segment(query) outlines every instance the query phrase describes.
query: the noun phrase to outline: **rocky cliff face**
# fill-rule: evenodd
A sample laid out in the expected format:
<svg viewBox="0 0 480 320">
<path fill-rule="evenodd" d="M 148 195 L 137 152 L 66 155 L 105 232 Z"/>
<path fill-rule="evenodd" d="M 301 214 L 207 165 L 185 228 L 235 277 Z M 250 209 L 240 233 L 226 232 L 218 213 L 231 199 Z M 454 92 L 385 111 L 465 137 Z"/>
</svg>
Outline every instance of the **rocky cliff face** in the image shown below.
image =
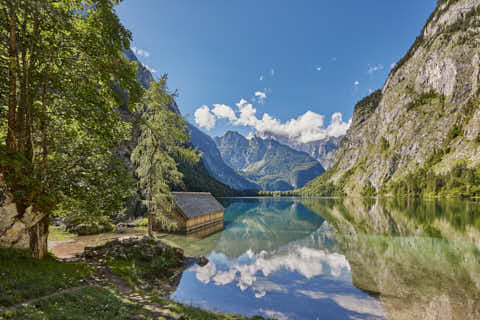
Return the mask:
<svg viewBox="0 0 480 320">
<path fill-rule="evenodd" d="M 480 71 L 480 0 L 439 0 L 438 4 L 420 35 L 405 57 L 398 63 L 389 76 L 384 87 L 359 103 L 355 108 L 352 124 L 338 152 L 336 164 L 331 176 L 331 182 L 343 181 L 346 191 L 353 192 L 360 191 L 363 186 L 370 184 L 378 190 L 390 181 L 396 181 L 424 166 L 432 166 L 435 173 L 442 174 L 447 172 L 460 161 L 465 162 L 468 167 L 472 168 L 480 166 L 480 101 L 479 97 Z M 438 160 L 433 164 L 429 161 L 436 153 Z"/>
<path fill-rule="evenodd" d="M 258 185 L 249 181 L 241 176 L 225 163 L 220 153 L 214 140 L 209 136 L 190 124 L 188 124 L 188 129 L 191 135 L 190 139 L 192 144 L 198 151 L 202 153 L 202 161 L 210 174 L 219 181 L 227 185 L 236 190 L 257 190 L 261 188 Z"/>
<path fill-rule="evenodd" d="M 265 138 L 269 138 L 274 139 L 278 141 L 283 144 L 287 145 L 296 150 L 308 153 L 311 157 L 315 159 L 327 170 L 331 168 L 334 164 L 336 160 L 336 155 L 344 136 L 335 137 L 333 136 L 327 137 L 323 139 L 310 142 L 306 143 L 301 143 L 295 140 L 277 136 L 267 134 L 261 137 Z"/>
<path fill-rule="evenodd" d="M 324 172 L 323 167 L 313 158 L 304 152 L 297 151 L 272 139 L 263 139 L 259 137 L 255 137 L 248 139 L 236 132 L 229 131 L 222 137 L 218 137 L 215 139 L 223 159 L 227 164 L 249 180 L 261 186 L 263 190 L 282 191 L 296 188 L 300 188 L 310 181 Z"/>
</svg>

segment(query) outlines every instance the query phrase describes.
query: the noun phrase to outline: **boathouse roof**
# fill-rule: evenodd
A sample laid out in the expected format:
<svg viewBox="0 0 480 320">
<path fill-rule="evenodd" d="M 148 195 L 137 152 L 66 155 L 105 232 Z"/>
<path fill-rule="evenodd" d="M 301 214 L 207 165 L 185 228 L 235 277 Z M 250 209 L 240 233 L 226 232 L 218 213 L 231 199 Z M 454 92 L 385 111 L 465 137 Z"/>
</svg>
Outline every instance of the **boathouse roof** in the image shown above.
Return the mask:
<svg viewBox="0 0 480 320">
<path fill-rule="evenodd" d="M 220 212 L 224 212 L 224 207 L 215 199 L 211 193 L 199 192 L 171 192 L 176 205 L 181 212 L 186 218 L 191 219 L 199 217 L 208 214 Z"/>
</svg>

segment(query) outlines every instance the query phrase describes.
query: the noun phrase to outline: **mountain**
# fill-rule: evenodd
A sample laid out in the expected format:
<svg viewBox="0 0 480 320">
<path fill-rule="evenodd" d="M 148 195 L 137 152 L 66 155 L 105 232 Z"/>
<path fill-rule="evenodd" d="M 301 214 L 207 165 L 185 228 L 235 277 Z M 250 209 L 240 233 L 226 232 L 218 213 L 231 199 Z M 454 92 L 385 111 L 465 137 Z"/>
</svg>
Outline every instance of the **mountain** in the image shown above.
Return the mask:
<svg viewBox="0 0 480 320">
<path fill-rule="evenodd" d="M 302 151 L 308 153 L 312 157 L 318 161 L 327 170 L 331 168 L 335 162 L 337 152 L 339 148 L 340 144 L 344 137 L 344 136 L 335 137 L 331 136 L 318 140 L 305 143 L 299 142 L 298 140 L 283 136 L 274 134 L 269 132 L 265 132 L 260 135 L 261 138 L 266 139 L 273 139 L 294 149 L 298 151 Z"/>
<path fill-rule="evenodd" d="M 255 137 L 248 139 L 236 132 L 228 131 L 224 136 L 215 138 L 218 148 L 225 163 L 234 169 L 240 174 L 249 180 L 261 186 L 263 190 L 271 190 L 280 191 L 289 190 L 302 187 L 309 181 L 322 174 L 325 170 L 317 161 L 306 153 L 295 150 L 272 139 L 263 139 L 259 137 Z"/>
<path fill-rule="evenodd" d="M 198 151 L 202 153 L 202 161 L 205 167 L 214 178 L 236 190 L 257 190 L 261 188 L 258 185 L 249 181 L 240 175 L 225 163 L 215 142 L 211 137 L 201 131 L 191 124 L 188 124 L 188 129 L 190 133 L 190 139 L 192 144 Z"/>
<path fill-rule="evenodd" d="M 351 126 L 339 149 L 335 166 L 325 175 L 310 184 L 303 191 L 307 194 L 314 194 L 330 184 L 349 193 L 374 194 L 378 192 L 389 194 L 427 194 L 480 195 L 480 98 L 479 94 L 480 84 L 480 0 L 466 0 L 448 1 L 440 0 L 419 36 L 404 58 L 393 68 L 383 88 L 375 92 L 358 103 L 355 107 Z"/>
</svg>

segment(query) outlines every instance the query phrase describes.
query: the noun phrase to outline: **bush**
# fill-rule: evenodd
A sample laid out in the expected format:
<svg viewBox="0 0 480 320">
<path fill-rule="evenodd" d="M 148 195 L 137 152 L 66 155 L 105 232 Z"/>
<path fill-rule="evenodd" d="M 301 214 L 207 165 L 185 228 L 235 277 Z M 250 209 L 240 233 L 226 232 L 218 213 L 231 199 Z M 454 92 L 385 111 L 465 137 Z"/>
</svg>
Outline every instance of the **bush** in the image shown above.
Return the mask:
<svg viewBox="0 0 480 320">
<path fill-rule="evenodd" d="M 80 235 L 90 235 L 111 232 L 115 231 L 115 226 L 111 223 L 108 217 L 104 216 L 97 216 L 73 215 L 69 215 L 65 220 L 67 231 Z"/>
</svg>

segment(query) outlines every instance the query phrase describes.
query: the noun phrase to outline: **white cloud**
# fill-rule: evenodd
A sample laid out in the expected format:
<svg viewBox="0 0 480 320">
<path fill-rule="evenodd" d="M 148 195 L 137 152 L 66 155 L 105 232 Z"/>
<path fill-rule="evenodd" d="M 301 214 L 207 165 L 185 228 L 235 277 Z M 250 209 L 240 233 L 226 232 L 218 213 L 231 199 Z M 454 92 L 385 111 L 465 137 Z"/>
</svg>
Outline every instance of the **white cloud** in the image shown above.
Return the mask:
<svg viewBox="0 0 480 320">
<path fill-rule="evenodd" d="M 338 305 L 346 309 L 357 313 L 366 314 L 372 316 L 376 319 L 385 317 L 385 315 L 380 302 L 374 299 L 370 298 L 366 298 L 353 295 L 343 294 L 337 294 L 327 293 L 319 291 L 303 290 L 297 290 L 297 293 L 304 295 L 312 299 L 317 300 L 321 300 L 330 299 L 334 301 Z"/>
<path fill-rule="evenodd" d="M 355 81 L 354 84 L 354 86 L 356 86 L 360 85 L 360 82 L 359 81 Z"/>
<path fill-rule="evenodd" d="M 331 60 L 332 62 L 336 62 L 337 61 L 337 57 L 332 57 Z"/>
<path fill-rule="evenodd" d="M 242 291 L 249 289 L 253 290 L 257 298 L 261 298 L 270 292 L 288 293 L 288 289 L 283 284 L 274 282 L 268 279 L 269 276 L 282 270 L 286 270 L 297 273 L 302 276 L 307 280 L 319 276 L 334 278 L 338 281 L 349 281 L 351 271 L 349 263 L 343 255 L 337 253 L 333 253 L 320 249 L 306 247 L 299 245 L 293 245 L 281 253 L 270 254 L 264 251 L 258 254 L 254 254 L 249 262 L 232 261 L 226 269 L 220 270 L 216 267 L 214 262 L 210 261 L 208 265 L 202 268 L 197 267 L 196 272 L 196 278 L 201 282 L 206 284 L 212 282 L 218 286 L 222 286 L 230 284 L 234 284 Z"/>
<path fill-rule="evenodd" d="M 275 76 L 275 70 L 272 68 L 270 71 L 272 77 Z"/>
<path fill-rule="evenodd" d="M 315 69 L 318 71 L 321 71 L 322 69 L 322 67 L 321 66 L 317 66 Z"/>
<path fill-rule="evenodd" d="M 370 74 L 372 74 L 376 72 L 384 69 L 384 66 L 382 65 L 369 65 L 368 72 Z"/>
<path fill-rule="evenodd" d="M 150 57 L 150 53 L 147 51 L 139 48 L 133 47 L 131 47 L 132 52 L 133 51 L 135 55 L 143 57 L 148 57 L 146 58 Z"/>
<path fill-rule="evenodd" d="M 207 128 L 209 130 L 215 127 L 216 122 L 216 118 L 214 114 L 212 114 L 212 113 L 208 107 L 208 106 L 204 105 L 196 110 L 194 114 L 195 120 L 196 123 L 201 127 Z"/>
<path fill-rule="evenodd" d="M 396 65 L 398 63 L 393 63 L 390 65 L 390 69 L 393 69 Z"/>
<path fill-rule="evenodd" d="M 370 88 L 368 89 L 368 93 L 370 93 L 370 94 L 374 92 L 374 90 Z"/>
<path fill-rule="evenodd" d="M 245 99 L 241 99 L 236 105 L 238 110 L 236 112 L 229 106 L 216 103 L 211 111 L 207 106 L 203 106 L 195 111 L 195 120 L 198 125 L 205 128 L 210 129 L 214 127 L 217 119 L 228 119 L 232 125 L 250 127 L 254 129 L 256 134 L 260 136 L 269 136 L 273 135 L 280 138 L 285 138 L 301 143 L 306 143 L 323 139 L 332 136 L 338 137 L 346 134 L 352 120 L 345 122 L 341 113 L 337 112 L 332 115 L 328 126 L 325 126 L 325 116 L 309 110 L 303 114 L 296 118 L 291 119 L 285 122 L 273 117 L 266 112 L 261 118 L 257 116 L 257 109 Z"/>
<path fill-rule="evenodd" d="M 264 75 L 262 75 L 264 74 L 260 75 L 259 80 L 262 81 L 264 80 Z"/>
<path fill-rule="evenodd" d="M 214 263 L 210 262 L 205 266 L 203 267 L 198 267 L 197 271 L 196 272 L 196 278 L 201 282 L 205 284 L 208 284 L 213 276 L 217 273 L 216 266 Z"/>
<path fill-rule="evenodd" d="M 266 91 L 266 90 L 262 91 L 258 91 L 254 93 L 256 94 L 254 94 L 257 99 L 257 102 L 261 104 L 263 104 L 264 103 L 266 98 L 267 98 Z"/>
<path fill-rule="evenodd" d="M 235 113 L 232 108 L 226 105 L 222 104 L 214 104 L 213 106 L 212 113 L 218 118 L 225 118 L 231 121 L 237 120 L 235 119 L 237 118 L 235 114 Z"/>
</svg>

